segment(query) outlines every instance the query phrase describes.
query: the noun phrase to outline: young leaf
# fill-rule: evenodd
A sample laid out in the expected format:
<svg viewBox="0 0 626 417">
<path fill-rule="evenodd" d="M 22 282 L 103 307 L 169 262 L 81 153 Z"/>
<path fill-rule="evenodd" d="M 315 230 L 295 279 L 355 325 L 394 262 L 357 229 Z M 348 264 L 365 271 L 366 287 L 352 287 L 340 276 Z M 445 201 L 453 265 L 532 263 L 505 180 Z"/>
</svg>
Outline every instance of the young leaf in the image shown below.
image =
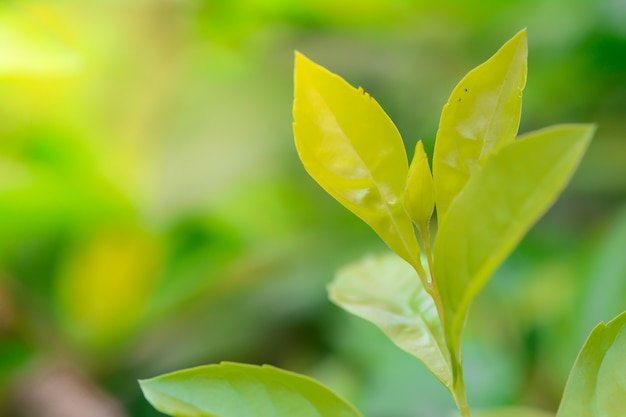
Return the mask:
<svg viewBox="0 0 626 417">
<path fill-rule="evenodd" d="M 413 159 L 410 166 L 409 171 L 404 198 L 404 203 L 407 213 L 411 219 L 420 229 L 424 233 L 429 233 L 424 229 L 427 229 L 434 209 L 434 192 L 432 176 L 428 162 L 428 158 L 423 145 L 422 141 L 418 141 Z"/>
<path fill-rule="evenodd" d="M 539 410 L 528 408 L 521 408 L 516 407 L 512 408 L 485 411 L 476 413 L 476 417 L 554 417 L 554 414 Z"/>
<path fill-rule="evenodd" d="M 333 283 L 329 285 L 330 298 L 336 304 L 349 312 L 375 324 L 399 347 L 422 361 L 443 384 L 451 390 L 452 378 L 449 354 L 443 336 L 442 329 L 433 300 L 425 290 L 415 272 L 408 264 L 394 254 L 375 257 L 368 257 L 357 263 L 348 266 L 339 271 Z"/>
<path fill-rule="evenodd" d="M 455 200 L 440 227 L 434 248 L 435 276 L 444 311 L 444 331 L 453 361 L 454 370 L 460 364 L 460 345 L 463 328 L 470 304 L 496 269 L 515 247 L 528 230 L 552 204 L 569 180 L 588 145 L 595 128 L 590 125 L 559 125 L 527 134 L 489 158 L 483 167 L 474 174 L 464 189 Z"/>
<path fill-rule="evenodd" d="M 295 416 L 310 417 L 363 417 L 353 406 L 313 379 L 266 365 L 261 367 L 257 366 L 225 362 L 219 365 L 209 365 L 180 371 L 141 381 L 140 385 L 147 400 L 159 411 L 177 417 L 291 417 Z"/>
<path fill-rule="evenodd" d="M 622 417 L 626 415 L 626 350 L 626 311 L 615 318 L 607 324 L 602 323 L 595 327 L 584 345 L 569 376 L 561 403 L 557 413 L 557 417 Z"/>
<path fill-rule="evenodd" d="M 294 133 L 297 150 L 307 172 L 330 194 L 347 208 L 371 226 L 390 248 L 411 264 L 423 275 L 423 269 L 420 262 L 419 249 L 412 224 L 403 207 L 403 197 L 408 169 L 408 163 L 402 140 L 395 126 L 376 101 L 361 89 L 355 89 L 341 78 L 297 53 L 295 67 Z"/>
<path fill-rule="evenodd" d="M 527 59 L 527 44 L 526 31 L 523 30 L 516 35 L 488 60 L 468 73 L 455 88 L 443 109 L 437 134 L 433 160 L 433 169 L 435 192 L 439 224 L 443 221 L 453 200 L 460 192 L 476 169 L 488 156 L 507 144 L 513 142 L 518 129 L 521 112 L 522 91 L 526 83 Z"/>
</svg>

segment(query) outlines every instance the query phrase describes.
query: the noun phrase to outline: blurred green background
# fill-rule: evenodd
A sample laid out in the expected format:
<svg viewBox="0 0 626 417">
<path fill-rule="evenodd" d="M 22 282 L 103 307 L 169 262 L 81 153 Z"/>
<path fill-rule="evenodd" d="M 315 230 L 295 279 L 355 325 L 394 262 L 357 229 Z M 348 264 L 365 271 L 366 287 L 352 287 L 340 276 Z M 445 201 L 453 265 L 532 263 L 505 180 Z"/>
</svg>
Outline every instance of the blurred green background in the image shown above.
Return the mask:
<svg viewBox="0 0 626 417">
<path fill-rule="evenodd" d="M 593 325 L 626 309 L 626 4 L 623 0 L 485 1 L 335 0 L 225 0 L 13 1 L 0 2 L 0 416 L 159 416 L 142 397 L 136 380 L 185 367 L 228 360 L 270 364 L 315 376 L 353 401 L 369 417 L 450 416 L 455 407 L 444 388 L 418 362 L 392 345 L 376 328 L 331 306 L 324 289 L 337 268 L 366 254 L 387 250 L 372 231 L 330 198 L 305 173 L 298 161 L 291 132 L 293 51 L 298 50 L 372 94 L 396 123 L 409 149 L 421 138 L 431 154 L 441 108 L 457 81 L 523 27 L 529 28 L 529 73 L 520 132 L 562 122 L 596 122 L 598 133 L 569 189 L 493 278 L 473 308 L 464 345 L 469 402 L 474 408 L 523 403 L 554 411 L 575 356 Z"/>
</svg>

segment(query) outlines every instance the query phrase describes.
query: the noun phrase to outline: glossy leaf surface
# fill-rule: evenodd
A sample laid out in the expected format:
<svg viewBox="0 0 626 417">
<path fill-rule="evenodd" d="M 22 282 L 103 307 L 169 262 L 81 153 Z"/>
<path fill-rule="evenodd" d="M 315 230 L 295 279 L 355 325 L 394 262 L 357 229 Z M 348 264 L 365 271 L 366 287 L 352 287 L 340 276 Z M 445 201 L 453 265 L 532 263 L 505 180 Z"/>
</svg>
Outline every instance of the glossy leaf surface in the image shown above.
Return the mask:
<svg viewBox="0 0 626 417">
<path fill-rule="evenodd" d="M 338 76 L 330 72 L 298 53 L 296 57 L 295 70 L 294 133 L 297 150 L 307 172 L 331 195 L 374 229 L 379 236 L 397 253 L 416 268 L 421 269 L 419 261 L 419 249 L 412 224 L 403 207 L 403 197 L 408 170 L 408 161 L 402 140 L 395 126 L 376 101 L 361 89 L 355 89 Z"/>
<path fill-rule="evenodd" d="M 462 332 L 470 304 L 496 269 L 511 252 L 529 229 L 552 204 L 570 179 L 593 135 L 594 127 L 590 125 L 560 125 L 529 133 L 491 157 L 482 168 L 475 173 L 463 191 L 454 202 L 441 225 L 435 244 L 435 276 L 444 308 L 445 333 L 453 358 L 459 358 Z"/>
<path fill-rule="evenodd" d="M 493 152 L 514 141 L 518 128 L 521 114 L 522 92 L 526 81 L 527 63 L 527 41 L 525 29 L 506 43 L 502 48 L 487 61 L 469 72 L 455 88 L 443 109 L 437 134 L 433 160 L 433 173 L 439 224 L 443 220 L 454 198 L 458 195 L 474 172 Z"/>
<path fill-rule="evenodd" d="M 413 222 L 423 231 L 428 225 L 434 210 L 434 192 L 432 175 L 430 169 L 427 156 L 422 141 L 418 141 L 413 159 L 410 166 L 406 187 L 404 202 L 407 213 Z"/>
<path fill-rule="evenodd" d="M 375 257 L 368 257 L 339 271 L 334 282 L 329 287 L 330 298 L 333 302 L 349 312 L 375 324 L 399 347 L 421 360 L 444 385 L 451 389 L 452 379 L 450 361 L 441 326 L 433 300 L 425 291 L 420 280 L 411 266 L 394 254 L 389 254 Z"/>
<path fill-rule="evenodd" d="M 231 363 L 224 363 L 179 371 L 139 382 L 147 399 L 158 411 L 177 417 L 290 417 L 296 416 L 309 417 L 363 417 L 350 404 L 319 383 L 310 378 L 269 366 L 259 366 Z"/>
<path fill-rule="evenodd" d="M 554 417 L 554 414 L 550 413 L 540 410 L 528 408 L 520 408 L 516 407 L 514 408 L 510 408 L 494 410 L 485 411 L 476 413 L 476 417 Z"/>
<path fill-rule="evenodd" d="M 561 404 L 556 417 L 622 417 L 626 415 L 626 311 L 607 324 L 602 323 L 595 327 L 583 347 L 569 376 Z"/>
</svg>

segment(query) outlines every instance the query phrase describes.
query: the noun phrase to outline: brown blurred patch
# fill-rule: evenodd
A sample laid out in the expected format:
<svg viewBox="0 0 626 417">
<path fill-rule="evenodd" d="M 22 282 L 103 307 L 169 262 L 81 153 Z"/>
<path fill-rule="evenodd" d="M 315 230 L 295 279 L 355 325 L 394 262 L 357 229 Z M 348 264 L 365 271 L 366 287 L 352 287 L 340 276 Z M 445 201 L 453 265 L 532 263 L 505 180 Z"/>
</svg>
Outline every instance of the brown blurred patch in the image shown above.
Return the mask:
<svg viewBox="0 0 626 417">
<path fill-rule="evenodd" d="M 37 367 L 29 374 L 25 375 L 15 386 L 10 402 L 11 415 L 16 415 L 28 417 L 127 417 L 119 404 L 110 396 L 98 387 L 82 373 L 71 365 L 59 363 L 48 363 Z"/>
</svg>

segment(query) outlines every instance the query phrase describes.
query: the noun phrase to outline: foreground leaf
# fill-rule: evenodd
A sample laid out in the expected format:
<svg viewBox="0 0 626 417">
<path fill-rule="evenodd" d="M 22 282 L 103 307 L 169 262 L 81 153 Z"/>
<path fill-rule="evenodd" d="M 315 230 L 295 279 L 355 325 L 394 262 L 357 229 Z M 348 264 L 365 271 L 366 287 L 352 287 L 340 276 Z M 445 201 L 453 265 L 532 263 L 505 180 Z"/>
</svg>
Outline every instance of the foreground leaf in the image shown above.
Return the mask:
<svg viewBox="0 0 626 417">
<path fill-rule="evenodd" d="M 419 257 L 419 249 L 412 224 L 403 208 L 403 197 L 408 169 L 408 161 L 402 140 L 395 126 L 376 101 L 361 89 L 355 89 L 337 75 L 331 73 L 298 53 L 296 57 L 295 70 L 294 133 L 297 150 L 307 172 L 331 195 L 375 230 L 388 246 L 422 273 Z"/>
<path fill-rule="evenodd" d="M 475 417 L 554 417 L 554 414 L 539 410 L 528 408 L 523 408 L 516 407 L 512 408 L 485 411 L 476 413 Z"/>
<path fill-rule="evenodd" d="M 257 366 L 224 362 L 223 364 L 198 367 L 168 374 L 140 382 L 144 395 L 158 411 L 177 417 L 363 417 L 356 409 L 324 386 L 310 378 L 269 366 Z"/>
<path fill-rule="evenodd" d="M 626 311 L 607 324 L 602 323 L 595 327 L 583 347 L 569 376 L 558 412 L 556 417 L 622 417 L 626 415 Z"/>
<path fill-rule="evenodd" d="M 488 60 L 468 73 L 455 88 L 443 109 L 436 138 L 433 162 L 433 170 L 436 201 L 439 223 L 443 220 L 454 198 L 459 194 L 481 162 L 498 149 L 514 141 L 518 128 L 521 114 L 522 92 L 526 81 L 527 63 L 527 44 L 526 31 L 523 30 L 516 35 Z"/>
<path fill-rule="evenodd" d="M 329 287 L 330 298 L 333 302 L 349 312 L 375 324 L 399 347 L 422 361 L 445 386 L 452 388 L 452 378 L 449 355 L 444 341 L 441 325 L 432 298 L 427 294 L 414 270 L 405 262 L 394 254 L 373 257 L 368 257 L 339 271 L 334 282 Z"/>
<path fill-rule="evenodd" d="M 462 332 L 470 304 L 496 269 L 511 252 L 529 229 L 553 203 L 572 175 L 589 143 L 595 128 L 589 125 L 560 125 L 527 134 L 491 157 L 482 168 L 475 173 L 463 191 L 454 202 L 442 223 L 435 244 L 435 278 L 444 309 L 444 325 L 446 340 L 451 352 L 454 370 L 460 372 L 460 348 Z"/>
</svg>

